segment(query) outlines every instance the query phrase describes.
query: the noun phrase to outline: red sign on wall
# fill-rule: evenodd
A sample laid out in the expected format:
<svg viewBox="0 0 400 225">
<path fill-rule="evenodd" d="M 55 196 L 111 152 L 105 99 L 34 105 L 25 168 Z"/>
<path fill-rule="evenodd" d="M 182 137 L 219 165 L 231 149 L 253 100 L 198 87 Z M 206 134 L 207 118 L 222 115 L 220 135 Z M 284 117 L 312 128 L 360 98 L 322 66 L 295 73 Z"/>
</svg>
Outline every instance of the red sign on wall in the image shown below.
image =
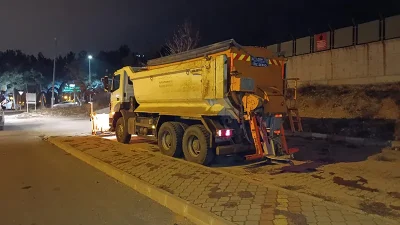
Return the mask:
<svg viewBox="0 0 400 225">
<path fill-rule="evenodd" d="M 328 49 L 328 43 L 327 36 L 328 38 L 327 32 L 319 34 L 318 34 L 314 36 L 316 51 L 320 51 Z"/>
</svg>

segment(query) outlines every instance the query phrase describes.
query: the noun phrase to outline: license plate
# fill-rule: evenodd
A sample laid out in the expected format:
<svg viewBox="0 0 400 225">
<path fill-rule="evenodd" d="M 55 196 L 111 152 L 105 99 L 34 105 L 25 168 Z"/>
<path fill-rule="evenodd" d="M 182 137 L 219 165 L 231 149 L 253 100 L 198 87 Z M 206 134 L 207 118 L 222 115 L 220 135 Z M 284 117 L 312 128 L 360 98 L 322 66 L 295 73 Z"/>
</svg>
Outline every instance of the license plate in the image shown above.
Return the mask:
<svg viewBox="0 0 400 225">
<path fill-rule="evenodd" d="M 251 62 L 252 66 L 259 67 L 267 67 L 268 65 L 268 64 L 265 58 L 259 57 L 251 57 Z"/>
</svg>

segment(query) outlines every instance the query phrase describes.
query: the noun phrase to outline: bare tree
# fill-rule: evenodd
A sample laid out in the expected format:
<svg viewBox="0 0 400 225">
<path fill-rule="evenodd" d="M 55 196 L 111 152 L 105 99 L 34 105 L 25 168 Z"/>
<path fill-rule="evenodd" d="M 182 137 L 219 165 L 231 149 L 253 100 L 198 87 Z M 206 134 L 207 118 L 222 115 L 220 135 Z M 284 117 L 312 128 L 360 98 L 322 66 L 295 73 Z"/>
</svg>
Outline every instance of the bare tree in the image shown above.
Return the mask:
<svg viewBox="0 0 400 225">
<path fill-rule="evenodd" d="M 175 54 L 193 49 L 193 48 L 197 47 L 198 44 L 200 39 L 199 30 L 192 27 L 192 23 L 188 20 L 184 20 L 186 21 L 181 25 L 178 28 L 175 32 L 171 40 L 167 41 L 166 46 L 167 47 L 170 54 Z"/>
</svg>

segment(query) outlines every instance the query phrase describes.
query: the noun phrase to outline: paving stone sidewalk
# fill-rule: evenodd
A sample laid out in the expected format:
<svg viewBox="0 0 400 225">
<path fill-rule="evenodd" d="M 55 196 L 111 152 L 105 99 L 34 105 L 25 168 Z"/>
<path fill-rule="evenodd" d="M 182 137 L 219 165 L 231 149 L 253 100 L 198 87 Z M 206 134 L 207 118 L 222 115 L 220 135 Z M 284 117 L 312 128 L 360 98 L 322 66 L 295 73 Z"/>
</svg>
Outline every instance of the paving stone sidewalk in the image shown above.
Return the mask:
<svg viewBox="0 0 400 225">
<path fill-rule="evenodd" d="M 223 172 L 219 172 L 214 169 L 190 163 L 183 160 L 175 159 L 164 156 L 157 152 L 153 152 L 140 148 L 140 144 L 135 146 L 127 145 L 96 137 L 54 137 L 49 141 L 63 143 L 103 161 L 111 165 L 176 196 L 239 225 L 328 225 L 334 225 L 345 224 L 349 225 L 366 224 L 400 224 L 395 222 L 393 223 L 374 216 L 358 213 L 307 197 L 301 197 L 272 187 L 268 187 L 242 179 L 237 176 Z"/>
</svg>

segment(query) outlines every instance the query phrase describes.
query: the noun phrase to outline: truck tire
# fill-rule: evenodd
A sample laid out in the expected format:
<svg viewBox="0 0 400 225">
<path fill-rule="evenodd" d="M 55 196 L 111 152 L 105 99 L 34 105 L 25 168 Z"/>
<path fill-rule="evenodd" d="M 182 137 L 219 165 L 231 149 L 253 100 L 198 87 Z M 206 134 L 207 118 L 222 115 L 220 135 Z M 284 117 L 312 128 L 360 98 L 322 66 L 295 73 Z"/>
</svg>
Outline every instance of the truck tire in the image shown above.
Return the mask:
<svg viewBox="0 0 400 225">
<path fill-rule="evenodd" d="M 123 118 L 124 117 L 120 117 L 117 121 L 115 131 L 118 142 L 122 143 L 127 144 L 130 142 L 131 138 L 131 134 L 128 133 L 128 130 L 126 126 L 125 127 L 125 122 Z"/>
<path fill-rule="evenodd" d="M 209 139 L 210 141 L 210 136 L 208 132 L 203 125 L 193 125 L 186 129 L 183 138 L 183 152 L 185 157 L 188 161 L 204 165 L 209 165 L 213 160 L 215 156 L 214 152 L 210 147 Z"/>
<path fill-rule="evenodd" d="M 162 154 L 173 157 L 178 157 L 182 156 L 182 139 L 184 131 L 183 130 L 179 123 L 175 122 L 166 122 L 161 125 L 161 126 L 158 132 L 158 145 Z"/>
</svg>

